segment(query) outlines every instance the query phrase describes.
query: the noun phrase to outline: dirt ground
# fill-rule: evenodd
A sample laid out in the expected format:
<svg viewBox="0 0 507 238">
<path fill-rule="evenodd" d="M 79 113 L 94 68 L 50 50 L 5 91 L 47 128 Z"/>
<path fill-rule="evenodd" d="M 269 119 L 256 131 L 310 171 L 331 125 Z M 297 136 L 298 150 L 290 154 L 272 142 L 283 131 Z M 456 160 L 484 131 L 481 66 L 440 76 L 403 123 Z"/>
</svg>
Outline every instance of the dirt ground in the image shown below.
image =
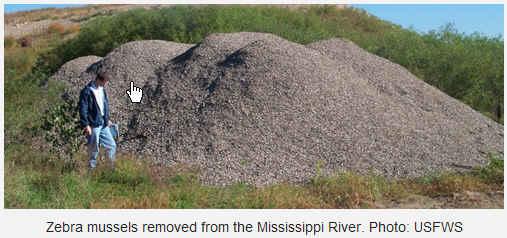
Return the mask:
<svg viewBox="0 0 507 238">
<path fill-rule="evenodd" d="M 21 12 L 6 14 L 5 17 L 4 26 L 5 36 L 9 37 L 19 38 L 28 35 L 38 35 L 46 32 L 49 26 L 53 23 L 58 23 L 64 26 L 67 26 L 75 24 L 81 24 L 85 22 L 93 16 L 104 15 L 125 11 L 136 8 L 155 8 L 160 6 L 158 5 L 121 5 L 91 5 L 82 7 L 58 9 L 47 9 L 25 12 Z"/>
<path fill-rule="evenodd" d="M 461 193 L 455 193 L 451 196 L 430 197 L 419 195 L 411 195 L 399 201 L 379 201 L 372 205 L 372 208 L 384 208 L 417 209 L 425 208 L 426 209 L 438 209 L 444 208 L 446 209 L 461 208 L 496 209 L 500 209 L 504 208 L 504 191 L 484 192 L 478 192 L 466 191 Z"/>
</svg>

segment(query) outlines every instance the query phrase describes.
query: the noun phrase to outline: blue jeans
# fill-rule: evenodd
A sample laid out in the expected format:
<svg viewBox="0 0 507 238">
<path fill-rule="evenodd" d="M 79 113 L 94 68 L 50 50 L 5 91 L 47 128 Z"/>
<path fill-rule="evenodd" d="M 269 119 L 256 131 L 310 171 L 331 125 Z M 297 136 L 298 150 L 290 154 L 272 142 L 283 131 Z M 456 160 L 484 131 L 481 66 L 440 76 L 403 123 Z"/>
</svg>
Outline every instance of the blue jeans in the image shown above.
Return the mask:
<svg viewBox="0 0 507 238">
<path fill-rule="evenodd" d="M 109 127 L 103 127 L 102 126 L 98 127 L 92 128 L 92 134 L 88 138 L 89 165 L 90 168 L 95 168 L 97 163 L 97 158 L 99 154 L 99 146 L 101 145 L 106 148 L 108 157 L 112 165 L 114 165 L 115 156 L 116 148 L 116 144 L 112 135 Z"/>
</svg>

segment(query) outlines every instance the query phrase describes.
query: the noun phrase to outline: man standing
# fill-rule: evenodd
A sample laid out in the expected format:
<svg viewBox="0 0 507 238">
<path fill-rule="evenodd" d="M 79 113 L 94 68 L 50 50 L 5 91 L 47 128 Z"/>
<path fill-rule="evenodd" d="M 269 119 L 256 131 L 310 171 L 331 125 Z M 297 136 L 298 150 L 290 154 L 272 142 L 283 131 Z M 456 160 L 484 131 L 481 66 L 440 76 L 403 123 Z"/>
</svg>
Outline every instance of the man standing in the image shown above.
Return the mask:
<svg viewBox="0 0 507 238">
<path fill-rule="evenodd" d="M 114 169 L 114 164 L 116 148 L 116 143 L 109 128 L 109 109 L 108 98 L 104 87 L 108 81 L 106 74 L 98 74 L 95 80 L 90 82 L 81 92 L 79 102 L 80 124 L 84 130 L 84 134 L 87 136 L 89 157 L 89 168 L 92 170 L 96 168 L 97 162 L 97 158 L 99 154 L 99 146 L 101 145 L 106 148 L 108 157 L 110 161 L 111 168 Z"/>
</svg>

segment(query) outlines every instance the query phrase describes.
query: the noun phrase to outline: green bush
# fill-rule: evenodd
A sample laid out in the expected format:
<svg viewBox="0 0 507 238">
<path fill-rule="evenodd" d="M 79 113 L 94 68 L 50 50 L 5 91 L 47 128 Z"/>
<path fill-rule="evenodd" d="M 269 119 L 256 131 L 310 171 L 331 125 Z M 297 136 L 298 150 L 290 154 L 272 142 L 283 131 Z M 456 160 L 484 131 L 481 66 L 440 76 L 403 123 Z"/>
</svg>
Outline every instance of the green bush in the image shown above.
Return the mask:
<svg viewBox="0 0 507 238">
<path fill-rule="evenodd" d="M 74 156 L 78 151 L 83 143 L 81 133 L 82 132 L 79 128 L 79 119 L 78 112 L 75 101 L 70 98 L 66 98 L 63 103 L 49 108 L 43 115 L 41 127 L 44 137 L 51 146 L 50 151 L 55 155 L 64 160 L 67 165 L 72 167 L 75 166 Z"/>
<path fill-rule="evenodd" d="M 412 31 L 394 31 L 388 33 L 382 47 L 377 49 L 375 53 L 402 65 L 421 78 L 449 95 L 462 101 L 495 120 L 503 123 L 503 41 L 500 37 L 492 38 L 478 34 L 466 35 L 457 31 L 453 25 L 446 25 L 437 31 L 433 31 L 422 35 Z"/>
<path fill-rule="evenodd" d="M 502 157 L 498 156 L 490 155 L 490 160 L 488 164 L 486 166 L 478 168 L 475 169 L 474 174 L 485 182 L 490 183 L 494 183 L 498 184 L 503 185 L 504 181 L 504 161 Z"/>
</svg>

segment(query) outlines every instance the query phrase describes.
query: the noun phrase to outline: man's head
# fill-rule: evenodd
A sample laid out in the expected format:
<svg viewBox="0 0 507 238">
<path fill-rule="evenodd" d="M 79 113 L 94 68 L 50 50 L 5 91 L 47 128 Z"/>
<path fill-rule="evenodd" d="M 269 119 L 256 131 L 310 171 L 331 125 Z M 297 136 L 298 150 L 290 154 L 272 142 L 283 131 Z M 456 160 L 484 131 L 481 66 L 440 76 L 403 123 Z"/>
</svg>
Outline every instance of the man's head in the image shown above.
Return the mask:
<svg viewBox="0 0 507 238">
<path fill-rule="evenodd" d="M 100 86 L 104 87 L 109 80 L 107 76 L 104 74 L 98 74 L 96 78 L 96 83 L 99 87 Z"/>
</svg>

